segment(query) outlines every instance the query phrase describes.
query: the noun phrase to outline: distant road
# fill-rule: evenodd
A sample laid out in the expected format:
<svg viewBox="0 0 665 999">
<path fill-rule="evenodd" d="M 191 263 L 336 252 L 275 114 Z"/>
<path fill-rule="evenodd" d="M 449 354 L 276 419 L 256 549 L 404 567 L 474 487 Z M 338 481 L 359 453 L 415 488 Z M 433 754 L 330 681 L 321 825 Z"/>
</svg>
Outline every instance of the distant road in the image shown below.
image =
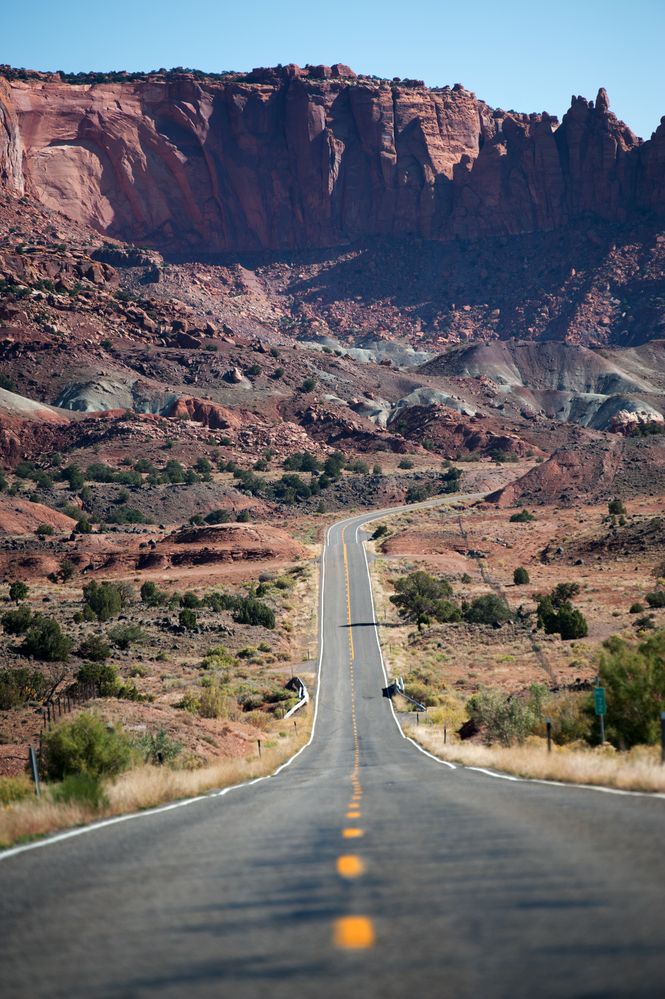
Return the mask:
<svg viewBox="0 0 665 999">
<path fill-rule="evenodd" d="M 330 529 L 324 553 L 321 680 L 313 743 L 274 778 L 174 809 L 118 823 L 0 860 L 0 982 L 3 997 L 179 997 L 357 999 L 528 997 L 662 997 L 665 993 L 665 800 L 499 779 L 432 760 L 403 737 L 380 690 L 384 683 L 361 527 L 377 513 L 342 521 Z"/>
</svg>

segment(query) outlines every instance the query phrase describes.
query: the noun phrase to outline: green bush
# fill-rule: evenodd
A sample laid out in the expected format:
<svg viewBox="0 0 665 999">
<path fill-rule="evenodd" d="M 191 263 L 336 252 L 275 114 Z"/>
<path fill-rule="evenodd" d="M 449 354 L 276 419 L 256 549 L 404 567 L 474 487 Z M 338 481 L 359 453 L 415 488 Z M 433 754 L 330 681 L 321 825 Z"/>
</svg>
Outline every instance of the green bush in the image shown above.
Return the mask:
<svg viewBox="0 0 665 999">
<path fill-rule="evenodd" d="M 131 592 L 130 588 L 123 584 L 116 584 L 109 582 L 99 583 L 92 581 L 82 588 L 85 603 L 92 611 L 99 621 L 103 622 L 119 614 L 129 601 Z"/>
<path fill-rule="evenodd" d="M 190 608 L 186 607 L 179 612 L 179 625 L 186 630 L 195 630 L 198 624 L 198 619 L 195 611 Z"/>
<path fill-rule="evenodd" d="M 76 653 L 82 658 L 97 663 L 104 662 L 110 654 L 111 650 L 109 643 L 105 641 L 103 637 L 98 635 L 91 635 L 84 639 L 81 643 Z"/>
<path fill-rule="evenodd" d="M 256 626 L 262 626 L 268 629 L 274 629 L 275 625 L 275 615 L 273 610 L 266 604 L 254 597 L 249 596 L 245 598 L 238 598 L 233 613 L 233 618 L 236 623 L 245 624 Z"/>
<path fill-rule="evenodd" d="M 48 691 L 48 683 L 39 670 L 22 667 L 0 669 L 0 710 L 10 710 L 22 706 L 31 701 L 42 701 Z"/>
<path fill-rule="evenodd" d="M 161 591 L 155 583 L 151 581 L 145 581 L 140 589 L 140 595 L 142 602 L 154 607 L 163 605 L 166 602 L 167 596 L 165 592 Z"/>
<path fill-rule="evenodd" d="M 83 712 L 72 720 L 60 723 L 45 734 L 44 741 L 45 771 L 50 779 L 61 780 L 70 775 L 86 774 L 92 777 L 101 778 L 116 776 L 130 766 L 132 758 L 131 744 L 123 731 L 106 725 L 99 716 L 91 712 Z"/>
<path fill-rule="evenodd" d="M 522 523 L 534 521 L 537 518 L 527 510 L 523 508 L 523 510 L 510 516 L 509 521 L 512 523 Z"/>
<path fill-rule="evenodd" d="M 40 660 L 52 662 L 66 660 L 73 646 L 72 640 L 65 635 L 56 619 L 40 615 L 35 615 L 25 637 L 21 650 L 24 654 Z"/>
<path fill-rule="evenodd" d="M 631 614 L 637 614 L 642 613 L 645 609 L 644 605 L 639 602 L 635 602 L 630 605 L 629 612 Z"/>
<path fill-rule="evenodd" d="M 89 773 L 78 773 L 65 776 L 61 783 L 55 786 L 53 792 L 53 798 L 57 803 L 78 805 L 89 808 L 92 812 L 99 812 L 109 801 L 104 793 L 101 778 Z"/>
<path fill-rule="evenodd" d="M 314 391 L 316 387 L 317 383 L 316 379 L 313 377 L 309 377 L 305 379 L 300 387 L 300 391 L 303 393 L 310 393 Z"/>
<path fill-rule="evenodd" d="M 144 632 L 139 625 L 133 624 L 118 624 L 109 629 L 107 635 L 112 644 L 116 647 L 122 650 L 127 650 L 133 644 L 142 640 L 146 637 Z"/>
<path fill-rule="evenodd" d="M 630 643 L 616 636 L 609 639 L 604 643 L 604 652 L 601 657 L 599 673 L 601 683 L 606 689 L 607 708 L 606 729 L 607 738 L 618 747 L 623 748 L 639 744 L 654 744 L 660 739 L 660 712 L 665 709 L 665 629 L 651 635 L 639 644 Z"/>
<path fill-rule="evenodd" d="M 161 727 L 156 733 L 150 732 L 136 740 L 135 744 L 146 762 L 153 765 L 172 764 L 181 752 L 183 747 L 181 743 L 171 738 Z"/>
<path fill-rule="evenodd" d="M 614 516 L 625 515 L 627 511 L 623 503 L 620 498 L 616 497 L 609 501 L 608 506 L 608 510 L 610 515 Z"/>
<path fill-rule="evenodd" d="M 82 665 L 76 676 L 77 681 L 82 684 L 94 683 L 99 697 L 113 697 L 118 694 L 120 683 L 116 667 L 112 664 L 101 662 L 90 662 Z"/>
<path fill-rule="evenodd" d="M 35 792 L 33 782 L 26 776 L 22 775 L 13 777 L 5 776 L 0 778 L 0 807 L 5 807 L 19 801 L 34 797 Z"/>
<path fill-rule="evenodd" d="M 513 619 L 513 613 L 504 598 L 494 593 L 490 593 L 475 598 L 464 613 L 464 617 L 467 622 L 494 626 L 504 623 Z"/>
<path fill-rule="evenodd" d="M 555 634 L 559 633 L 564 641 L 584 637 L 588 634 L 588 626 L 584 615 L 572 606 L 571 599 L 579 593 L 579 585 L 575 583 L 560 583 L 553 589 L 549 595 L 538 595 L 537 600 L 537 616 L 538 626 L 543 628 L 546 634 Z"/>
<path fill-rule="evenodd" d="M 398 468 L 405 470 L 413 469 L 415 463 L 411 459 L 407 458 L 402 458 L 398 464 Z"/>
<path fill-rule="evenodd" d="M 572 640 L 582 638 L 588 636 L 588 625 L 585 617 L 580 611 L 569 604 L 563 604 L 559 611 L 558 618 L 558 630 L 561 636 L 562 640 Z"/>
<path fill-rule="evenodd" d="M 27 605 L 23 605 L 14 610 L 9 611 L 2 615 L 2 623 L 4 631 L 8 634 L 15 635 L 20 635 L 26 632 L 33 620 L 33 613 Z"/>
<path fill-rule="evenodd" d="M 296 452 L 288 456 L 283 463 L 283 469 L 290 471 L 313 472 L 320 471 L 321 467 L 320 463 L 313 455 L 305 451 L 300 452 Z"/>
<path fill-rule="evenodd" d="M 417 624 L 419 628 L 432 621 L 443 622 L 459 621 L 461 617 L 460 611 L 452 601 L 452 588 L 448 580 L 437 578 L 421 570 L 395 580 L 394 584 L 396 593 L 390 597 L 391 602 L 398 608 L 400 616 Z"/>
<path fill-rule="evenodd" d="M 9 591 L 9 596 L 11 601 L 18 603 L 26 599 L 29 594 L 29 587 L 24 581 L 15 581 L 10 584 Z"/>
<path fill-rule="evenodd" d="M 513 577 L 513 581 L 515 585 L 527 585 L 530 581 L 530 577 L 528 572 L 526 568 L 522 567 L 518 567 L 514 570 Z"/>
<path fill-rule="evenodd" d="M 121 505 L 110 511 L 106 518 L 106 522 L 113 525 L 136 524 L 141 524 L 150 523 L 149 519 L 137 509 L 129 506 Z"/>
<path fill-rule="evenodd" d="M 665 589 L 660 589 L 647 593 L 645 598 L 648 605 L 651 609 L 656 609 L 665 607 Z"/>
<path fill-rule="evenodd" d="M 485 743 L 498 742 L 509 746 L 515 742 L 523 742 L 537 724 L 538 716 L 533 706 L 524 700 L 492 689 L 486 689 L 473 696 L 469 701 L 467 706 L 472 720 L 482 732 Z"/>
<path fill-rule="evenodd" d="M 181 606 L 186 608 L 195 609 L 200 606 L 201 602 L 193 591 L 186 591 L 181 598 Z"/>
<path fill-rule="evenodd" d="M 227 510 L 221 509 L 217 509 L 210 512 L 203 518 L 206 523 L 212 525 L 227 523 L 231 521 L 231 515 Z"/>
</svg>

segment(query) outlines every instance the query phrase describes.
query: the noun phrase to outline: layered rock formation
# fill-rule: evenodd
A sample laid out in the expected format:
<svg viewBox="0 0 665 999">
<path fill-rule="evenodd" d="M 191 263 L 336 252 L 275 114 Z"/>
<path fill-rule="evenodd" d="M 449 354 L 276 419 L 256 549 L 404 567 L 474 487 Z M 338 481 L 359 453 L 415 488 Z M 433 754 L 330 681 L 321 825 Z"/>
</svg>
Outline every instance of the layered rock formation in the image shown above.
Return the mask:
<svg viewBox="0 0 665 999">
<path fill-rule="evenodd" d="M 525 115 L 494 110 L 459 85 L 430 90 L 418 81 L 389 82 L 357 76 L 344 66 L 300 68 L 292 66 L 211 80 L 184 73 L 125 82 L 73 85 L 56 77 L 0 80 L 0 183 L 11 191 L 25 192 L 110 236 L 173 250 L 226 251 L 333 246 L 372 235 L 410 235 L 441 239 L 553 229 L 587 213 L 618 222 L 636 210 L 665 211 L 665 124 L 644 144 L 611 113 L 604 89 L 593 103 L 577 96 L 560 124 L 547 114 Z"/>
</svg>

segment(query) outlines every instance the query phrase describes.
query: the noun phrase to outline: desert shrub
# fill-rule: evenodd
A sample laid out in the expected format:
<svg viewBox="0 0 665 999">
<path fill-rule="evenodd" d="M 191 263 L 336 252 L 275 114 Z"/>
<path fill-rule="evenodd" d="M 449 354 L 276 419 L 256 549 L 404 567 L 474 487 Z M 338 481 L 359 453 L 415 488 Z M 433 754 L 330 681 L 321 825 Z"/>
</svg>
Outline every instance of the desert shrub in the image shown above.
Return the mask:
<svg viewBox="0 0 665 999">
<path fill-rule="evenodd" d="M 660 712 L 665 709 L 665 629 L 653 634 L 637 645 L 615 636 L 604 642 L 604 652 L 601 657 L 599 671 L 600 681 L 606 687 L 607 710 L 606 727 L 607 739 L 622 748 L 644 743 L 654 745 L 660 738 Z"/>
<path fill-rule="evenodd" d="M 588 709 L 590 701 L 590 694 L 564 693 L 549 695 L 543 707 L 543 712 L 552 720 L 552 737 L 555 743 L 563 745 L 575 742 L 590 741 L 593 724 L 592 717 Z M 546 730 L 543 717 L 538 733 L 542 736 L 546 735 Z"/>
<path fill-rule="evenodd" d="M 308 484 L 296 473 L 287 473 L 272 484 L 271 492 L 274 499 L 287 505 L 292 504 L 299 500 L 308 498 L 312 495 L 312 490 Z"/>
<path fill-rule="evenodd" d="M 80 657 L 95 663 L 100 663 L 105 661 L 110 654 L 111 650 L 110 644 L 100 635 L 91 635 L 84 639 L 81 643 L 77 652 Z"/>
<path fill-rule="evenodd" d="M 150 606 L 162 606 L 166 601 L 166 593 L 160 590 L 154 582 L 150 581 L 145 581 L 140 588 L 140 595 L 142 602 Z"/>
<path fill-rule="evenodd" d="M 371 536 L 371 540 L 375 541 L 380 539 L 388 534 L 388 527 L 385 525 L 379 525 L 375 530 Z"/>
<path fill-rule="evenodd" d="M 171 459 L 166 464 L 164 471 L 164 475 L 167 482 L 174 484 L 184 483 L 185 479 L 185 471 L 182 465 L 177 460 Z"/>
<path fill-rule="evenodd" d="M 73 464 L 63 468 L 60 474 L 62 479 L 68 483 L 70 490 L 75 491 L 82 489 L 85 484 L 85 479 L 83 473 L 78 465 Z"/>
<path fill-rule="evenodd" d="M 525 585 L 529 583 L 530 579 L 529 574 L 526 568 L 522 567 L 518 567 L 514 570 L 513 577 L 513 581 L 515 585 Z"/>
<path fill-rule="evenodd" d="M 198 619 L 195 611 L 190 608 L 186 607 L 179 612 L 179 625 L 186 630 L 194 630 L 198 625 Z"/>
<path fill-rule="evenodd" d="M 639 602 L 635 602 L 630 605 L 629 612 L 631 614 L 635 614 L 642 613 L 645 609 L 644 605 Z"/>
<path fill-rule="evenodd" d="M 120 683 L 116 667 L 108 663 L 98 661 L 85 663 L 79 669 L 76 676 L 77 681 L 82 684 L 93 683 L 96 688 L 99 697 L 112 697 L 117 695 Z"/>
<path fill-rule="evenodd" d="M 235 700 L 231 697 L 217 684 L 214 683 L 204 688 L 198 700 L 198 712 L 202 718 L 224 718 L 229 717 L 230 712 L 235 704 Z"/>
<path fill-rule="evenodd" d="M 336 479 L 340 476 L 345 464 L 345 457 L 341 452 L 337 451 L 327 457 L 324 463 L 324 474 L 330 479 Z"/>
<path fill-rule="evenodd" d="M 89 808 L 93 812 L 99 812 L 107 803 L 107 798 L 104 792 L 101 777 L 88 773 L 78 773 L 65 776 L 61 783 L 55 786 L 53 792 L 53 798 L 57 803 L 78 805 Z"/>
<path fill-rule="evenodd" d="M 194 609 L 200 606 L 201 602 L 193 591 L 186 591 L 181 598 L 181 606 L 187 608 Z"/>
<path fill-rule="evenodd" d="M 490 743 L 498 741 L 504 745 L 510 745 L 516 742 L 523 742 L 537 724 L 538 719 L 537 714 L 532 705 L 526 701 L 491 689 L 486 689 L 473 696 L 469 701 L 467 706 L 471 718 L 483 733 L 484 742 Z"/>
<path fill-rule="evenodd" d="M 405 470 L 411 469 L 414 467 L 414 463 L 411 459 L 407 458 L 402 458 L 398 464 L 398 468 Z"/>
<path fill-rule="evenodd" d="M 490 593 L 476 597 L 464 612 L 464 617 L 468 622 L 495 626 L 504 623 L 513 619 L 513 614 L 505 599 L 495 593 Z"/>
<path fill-rule="evenodd" d="M 136 740 L 135 745 L 147 763 L 154 765 L 172 764 L 181 752 L 183 747 L 181 743 L 169 736 L 161 727 L 156 733 L 150 732 Z"/>
<path fill-rule="evenodd" d="M 558 613 L 558 630 L 561 636 L 562 640 L 572 640 L 582 638 L 588 636 L 588 624 L 582 612 L 565 602 L 561 607 Z"/>
<path fill-rule="evenodd" d="M 319 462 L 313 455 L 305 451 L 300 452 L 296 452 L 288 456 L 283 463 L 283 468 L 288 471 L 317 472 L 322 468 Z"/>
<path fill-rule="evenodd" d="M 236 522 L 241 523 L 246 523 L 250 521 L 250 513 L 248 509 L 244 509 L 239 511 L 236 517 Z"/>
<path fill-rule="evenodd" d="M 83 587 L 83 595 L 85 603 L 92 611 L 99 621 L 105 621 L 119 614 L 129 601 L 132 590 L 125 585 L 106 582 L 99 583 L 92 581 Z"/>
<path fill-rule="evenodd" d="M 149 519 L 136 508 L 124 505 L 121 505 L 111 510 L 106 517 L 106 522 L 113 525 L 136 524 L 142 524 L 149 523 Z"/>
<path fill-rule="evenodd" d="M 22 775 L 14 777 L 5 776 L 0 778 L 0 807 L 5 807 L 19 801 L 33 797 L 35 792 L 33 784 L 27 776 Z"/>
<path fill-rule="evenodd" d="M 444 622 L 459 621 L 461 617 L 460 609 L 451 601 L 453 591 L 449 581 L 438 578 L 420 570 L 396 580 L 394 585 L 396 593 L 389 598 L 398 609 L 400 616 L 409 621 L 415 622 L 420 627 L 433 621 Z"/>
<path fill-rule="evenodd" d="M 627 511 L 624 504 L 620 498 L 616 497 L 608 502 L 608 513 L 613 516 L 625 515 Z"/>
<path fill-rule="evenodd" d="M 210 512 L 203 518 L 206 523 L 212 525 L 227 523 L 231 521 L 231 514 L 227 511 L 223 509 L 217 509 Z"/>
<path fill-rule="evenodd" d="M 52 536 L 54 534 L 54 530 L 53 526 L 48 524 L 43 523 L 38 525 L 35 529 L 35 534 L 40 537 Z"/>
<path fill-rule="evenodd" d="M 138 624 L 118 624 L 109 629 L 107 635 L 112 644 L 116 647 L 122 650 L 127 650 L 132 644 L 140 641 L 145 638 L 145 633 Z"/>
<path fill-rule="evenodd" d="M 546 634 L 554 634 L 559 633 L 564 640 L 569 640 L 586 636 L 588 632 L 588 626 L 584 615 L 572 606 L 571 599 L 579 593 L 579 587 L 577 583 L 564 582 L 557 585 L 549 595 L 537 595 L 537 614 L 538 626 L 543 628 Z"/>
<path fill-rule="evenodd" d="M 209 649 L 201 665 L 202 669 L 221 669 L 233 665 L 234 661 L 234 656 L 223 644 Z"/>
<path fill-rule="evenodd" d="M 70 559 L 64 559 L 60 564 L 60 576 L 63 582 L 68 582 L 73 577 L 75 570 L 75 565 Z"/>
<path fill-rule="evenodd" d="M 56 620 L 47 616 L 35 615 L 30 626 L 27 631 L 21 649 L 24 654 L 37 659 L 52 662 L 66 660 L 73 646 L 72 640 L 67 637 Z"/>
<path fill-rule="evenodd" d="M 659 589 L 648 593 L 647 593 L 645 598 L 649 607 L 654 609 L 665 607 L 665 589 Z"/>
<path fill-rule="evenodd" d="M 275 615 L 273 610 L 266 604 L 254 597 L 249 596 L 244 598 L 238 598 L 233 613 L 233 618 L 236 623 L 260 626 L 270 629 L 274 629 L 275 625 Z"/>
<path fill-rule="evenodd" d="M 24 705 L 30 701 L 41 700 L 46 696 L 48 689 L 48 684 L 45 677 L 38 670 L 25 667 L 0 669 L 0 710 L 10 710 Z"/>
<path fill-rule="evenodd" d="M 22 605 L 16 609 L 6 612 L 2 617 L 2 623 L 4 631 L 8 634 L 15 635 L 20 635 L 26 632 L 33 620 L 33 614 L 30 608 L 26 605 Z"/>
<path fill-rule="evenodd" d="M 303 382 L 300 387 L 300 391 L 303 393 L 310 393 L 314 391 L 316 387 L 317 383 L 316 379 L 313 377 L 307 377 Z"/>
<path fill-rule="evenodd" d="M 523 510 L 510 516 L 509 521 L 512 523 L 522 523 L 534 521 L 537 518 L 527 510 L 523 508 Z"/>
<path fill-rule="evenodd" d="M 44 735 L 44 753 L 46 774 L 50 779 L 61 780 L 71 775 L 84 774 L 99 778 L 114 777 L 129 767 L 132 757 L 131 745 L 125 733 L 120 729 L 107 726 L 99 716 L 91 712 L 83 712 L 72 720 L 60 723 Z"/>
<path fill-rule="evenodd" d="M 9 591 L 9 598 L 14 602 L 19 603 L 27 598 L 29 594 L 29 587 L 24 581 L 15 581 L 10 584 Z"/>
</svg>

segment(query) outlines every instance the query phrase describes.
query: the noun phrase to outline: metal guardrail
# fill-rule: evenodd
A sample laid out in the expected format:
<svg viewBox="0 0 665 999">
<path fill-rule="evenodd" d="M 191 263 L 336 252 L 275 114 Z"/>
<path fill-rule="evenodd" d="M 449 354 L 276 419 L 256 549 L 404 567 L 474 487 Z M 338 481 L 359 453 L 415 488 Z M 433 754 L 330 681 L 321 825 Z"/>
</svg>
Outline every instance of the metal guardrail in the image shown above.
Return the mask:
<svg viewBox="0 0 665 999">
<path fill-rule="evenodd" d="M 311 701 L 310 696 L 306 686 L 299 676 L 294 676 L 286 685 L 287 689 L 295 690 L 297 692 L 299 699 L 297 703 L 283 716 L 286 720 Z"/>
</svg>

